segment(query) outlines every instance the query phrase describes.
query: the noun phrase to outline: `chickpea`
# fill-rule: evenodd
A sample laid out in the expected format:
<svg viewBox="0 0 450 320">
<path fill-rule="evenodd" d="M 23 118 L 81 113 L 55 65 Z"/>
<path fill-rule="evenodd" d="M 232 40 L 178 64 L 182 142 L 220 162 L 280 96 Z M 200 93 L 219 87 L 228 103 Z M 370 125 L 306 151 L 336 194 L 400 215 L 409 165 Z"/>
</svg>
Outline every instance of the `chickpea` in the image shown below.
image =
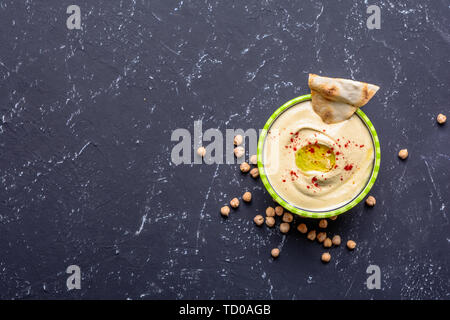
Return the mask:
<svg viewBox="0 0 450 320">
<path fill-rule="evenodd" d="M 328 224 L 327 220 L 325 219 L 323 219 L 319 221 L 319 227 L 323 229 L 327 228 Z"/>
<path fill-rule="evenodd" d="M 221 215 L 225 217 L 228 217 L 230 212 L 230 208 L 227 206 L 223 206 L 220 210 Z"/>
<path fill-rule="evenodd" d="M 307 237 L 309 240 L 314 241 L 316 238 L 316 231 L 314 230 L 312 230 L 308 232 Z"/>
<path fill-rule="evenodd" d="M 300 233 L 305 234 L 307 231 L 308 230 L 306 224 L 302 223 L 298 225 L 297 228 L 297 229 Z"/>
<path fill-rule="evenodd" d="M 277 216 L 282 216 L 284 211 L 284 208 L 281 206 L 276 206 L 275 208 L 275 212 Z"/>
<path fill-rule="evenodd" d="M 258 168 L 254 168 L 250 171 L 250 175 L 254 178 L 258 178 L 259 176 L 259 172 Z"/>
<path fill-rule="evenodd" d="M 272 217 L 266 217 L 265 221 L 267 226 L 271 228 L 272 227 L 275 225 L 275 219 Z"/>
<path fill-rule="evenodd" d="M 245 149 L 241 146 L 237 146 L 239 147 L 234 148 L 234 153 L 236 157 L 237 158 L 241 158 L 245 153 Z"/>
<path fill-rule="evenodd" d="M 273 248 L 271 251 L 271 255 L 273 258 L 277 258 L 279 256 L 280 252 L 281 251 L 277 248 Z"/>
<path fill-rule="evenodd" d="M 258 164 L 257 163 L 257 155 L 252 155 L 250 158 L 249 162 L 254 165 Z"/>
<path fill-rule="evenodd" d="M 372 207 L 375 206 L 376 202 L 376 201 L 375 197 L 371 196 L 369 196 L 366 200 L 367 207 L 368 206 Z"/>
<path fill-rule="evenodd" d="M 275 212 L 274 208 L 269 206 L 266 210 L 266 216 L 269 217 L 273 217 L 275 216 Z"/>
<path fill-rule="evenodd" d="M 230 202 L 230 206 L 235 209 L 239 206 L 239 202 L 238 198 L 233 198 Z"/>
<path fill-rule="evenodd" d="M 324 263 L 328 263 L 331 259 L 331 257 L 330 253 L 326 252 L 322 254 L 321 259 Z"/>
<path fill-rule="evenodd" d="M 240 168 L 241 172 L 245 173 L 249 172 L 251 168 L 249 164 L 247 162 L 243 162 L 240 166 Z"/>
<path fill-rule="evenodd" d="M 401 149 L 398 154 L 398 157 L 402 159 L 403 160 L 407 158 L 408 156 L 408 150 L 406 149 Z"/>
<path fill-rule="evenodd" d="M 439 114 L 436 119 L 439 124 L 444 124 L 446 121 L 447 117 L 443 114 Z"/>
<path fill-rule="evenodd" d="M 288 223 L 292 222 L 293 220 L 293 215 L 291 213 L 287 212 L 285 212 L 282 218 L 282 221 Z"/>
<path fill-rule="evenodd" d="M 234 138 L 234 145 L 238 146 L 242 144 L 243 142 L 243 136 L 241 135 L 236 135 Z"/>
<path fill-rule="evenodd" d="M 330 238 L 326 238 L 323 243 L 323 246 L 326 248 L 330 248 L 332 245 L 332 240 Z"/>
<path fill-rule="evenodd" d="M 317 238 L 318 242 L 322 243 L 327 237 L 326 232 L 320 232 L 317 234 Z"/>
<path fill-rule="evenodd" d="M 329 218 L 330 220 L 335 221 L 336 220 L 338 216 L 333 216 Z"/>
<path fill-rule="evenodd" d="M 261 215 L 256 215 L 253 220 L 254 222 L 257 226 L 261 226 L 264 222 L 264 217 Z"/>
<path fill-rule="evenodd" d="M 348 249 L 352 250 L 356 248 L 356 242 L 352 240 L 348 240 L 350 241 L 347 241 L 347 245 Z"/>
<path fill-rule="evenodd" d="M 333 236 L 332 240 L 332 244 L 336 246 L 339 246 L 341 243 L 341 237 L 338 235 L 334 235 L 336 236 Z"/>
<path fill-rule="evenodd" d="M 252 200 L 252 196 L 251 192 L 248 192 L 248 191 L 244 193 L 242 197 L 243 201 L 246 202 L 250 202 Z"/>
<path fill-rule="evenodd" d="M 285 222 L 284 222 L 280 224 L 280 231 L 283 233 L 288 233 L 290 229 L 290 224 Z"/>
<path fill-rule="evenodd" d="M 197 149 L 197 153 L 200 157 L 204 157 L 206 154 L 206 149 L 202 146 Z"/>
</svg>

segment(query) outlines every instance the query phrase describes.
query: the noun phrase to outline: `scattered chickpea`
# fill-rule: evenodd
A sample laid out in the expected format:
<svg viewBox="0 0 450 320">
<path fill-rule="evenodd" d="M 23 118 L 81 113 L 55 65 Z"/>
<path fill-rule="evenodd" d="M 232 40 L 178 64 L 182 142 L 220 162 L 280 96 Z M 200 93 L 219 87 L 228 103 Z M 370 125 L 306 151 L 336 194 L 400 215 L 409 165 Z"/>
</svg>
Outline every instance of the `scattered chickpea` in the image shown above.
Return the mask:
<svg viewBox="0 0 450 320">
<path fill-rule="evenodd" d="M 333 216 L 329 218 L 329 219 L 333 221 L 337 219 L 338 216 Z"/>
<path fill-rule="evenodd" d="M 280 252 L 281 251 L 277 248 L 273 248 L 271 251 L 271 255 L 273 258 L 277 258 L 279 256 Z"/>
<path fill-rule="evenodd" d="M 258 168 L 254 168 L 250 171 L 250 175 L 254 178 L 258 178 L 259 176 L 259 172 Z"/>
<path fill-rule="evenodd" d="M 401 149 L 398 154 L 398 157 L 404 160 L 405 159 L 408 157 L 408 150 L 406 149 Z"/>
<path fill-rule="evenodd" d="M 290 224 L 285 222 L 284 222 L 280 224 L 280 231 L 283 233 L 288 233 L 290 229 Z"/>
<path fill-rule="evenodd" d="M 233 208 L 237 208 L 239 206 L 239 202 L 238 198 L 233 198 L 230 202 L 231 207 Z"/>
<path fill-rule="evenodd" d="M 331 256 L 330 253 L 326 252 L 322 254 L 321 259 L 323 262 L 327 263 L 331 260 Z"/>
<path fill-rule="evenodd" d="M 336 236 L 333 236 L 332 240 L 332 244 L 336 246 L 339 246 L 341 243 L 341 237 L 338 235 L 334 235 Z"/>
<path fill-rule="evenodd" d="M 287 212 L 286 211 L 283 215 L 282 220 L 284 222 L 289 223 L 293 221 L 293 215 L 291 213 Z"/>
<path fill-rule="evenodd" d="M 275 212 L 274 208 L 269 206 L 266 210 L 266 216 L 269 217 L 273 217 L 275 216 Z"/>
<path fill-rule="evenodd" d="M 243 136 L 241 135 L 236 135 L 234 138 L 234 145 L 238 146 L 242 144 L 243 142 Z"/>
<path fill-rule="evenodd" d="M 204 157 L 206 154 L 206 149 L 202 146 L 197 149 L 197 153 L 200 157 Z"/>
<path fill-rule="evenodd" d="M 376 202 L 376 201 L 375 197 L 371 196 L 369 196 L 366 200 L 366 204 L 371 207 L 375 206 Z"/>
<path fill-rule="evenodd" d="M 283 207 L 281 206 L 276 206 L 275 208 L 275 212 L 277 216 L 282 216 L 284 211 Z"/>
<path fill-rule="evenodd" d="M 320 232 L 317 234 L 317 238 L 318 242 L 322 243 L 327 237 L 326 232 Z"/>
<path fill-rule="evenodd" d="M 267 226 L 271 228 L 272 227 L 275 225 L 275 219 L 272 217 L 266 217 L 265 221 Z"/>
<path fill-rule="evenodd" d="M 240 166 L 240 168 L 241 172 L 245 173 L 249 172 L 251 168 L 249 164 L 247 162 L 243 162 Z"/>
<path fill-rule="evenodd" d="M 444 124 L 446 122 L 447 118 L 444 114 L 439 114 L 436 119 L 439 124 Z"/>
<path fill-rule="evenodd" d="M 298 225 L 297 228 L 297 229 L 300 233 L 305 234 L 307 232 L 307 228 L 306 224 L 302 223 Z"/>
<path fill-rule="evenodd" d="M 323 229 L 327 228 L 328 224 L 327 220 L 325 219 L 323 219 L 319 221 L 319 227 Z"/>
<path fill-rule="evenodd" d="M 257 163 L 257 155 L 252 155 L 250 158 L 250 163 L 256 165 Z"/>
<path fill-rule="evenodd" d="M 242 197 L 243 201 L 248 202 L 250 202 L 252 199 L 252 195 L 251 193 L 247 191 L 247 192 L 244 193 Z"/>
<path fill-rule="evenodd" d="M 239 147 L 234 148 L 234 153 L 236 157 L 237 158 L 241 158 L 245 153 L 245 149 L 241 146 L 237 146 Z"/>
<path fill-rule="evenodd" d="M 261 226 L 264 222 L 264 217 L 261 215 L 256 215 L 253 220 L 254 222 L 257 226 Z"/>
<path fill-rule="evenodd" d="M 312 230 L 308 232 L 307 237 L 309 240 L 314 241 L 316 238 L 316 231 L 314 230 Z"/>
<path fill-rule="evenodd" d="M 355 249 L 356 245 L 356 242 L 352 240 L 348 240 L 350 241 L 347 241 L 347 245 L 348 249 L 352 250 Z"/>
<path fill-rule="evenodd" d="M 330 238 L 326 238 L 323 243 L 323 246 L 326 248 L 330 248 L 332 245 L 332 240 Z"/>
<path fill-rule="evenodd" d="M 221 215 L 225 217 L 228 217 L 230 212 L 230 208 L 227 206 L 223 206 L 220 210 Z"/>
</svg>

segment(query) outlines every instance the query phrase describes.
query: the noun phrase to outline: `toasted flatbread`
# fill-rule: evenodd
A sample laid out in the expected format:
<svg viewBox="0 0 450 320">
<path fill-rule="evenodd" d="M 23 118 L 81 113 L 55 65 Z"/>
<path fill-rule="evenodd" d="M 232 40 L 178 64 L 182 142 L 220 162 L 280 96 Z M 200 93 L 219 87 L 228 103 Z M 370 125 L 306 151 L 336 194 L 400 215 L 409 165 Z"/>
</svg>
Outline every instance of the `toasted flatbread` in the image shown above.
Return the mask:
<svg viewBox="0 0 450 320">
<path fill-rule="evenodd" d="M 322 120 L 327 123 L 337 123 L 349 119 L 358 108 L 364 106 L 374 95 L 378 91 L 379 87 L 371 84 L 351 80 L 336 78 L 323 77 L 310 73 L 308 82 L 312 96 L 312 105 L 315 112 L 321 116 Z"/>
<path fill-rule="evenodd" d="M 321 95 L 315 91 L 311 91 L 312 103 L 313 110 L 321 117 L 324 122 L 329 124 L 334 123 L 340 122 L 349 119 L 354 113 L 358 108 L 344 102 L 327 100 Z"/>
</svg>

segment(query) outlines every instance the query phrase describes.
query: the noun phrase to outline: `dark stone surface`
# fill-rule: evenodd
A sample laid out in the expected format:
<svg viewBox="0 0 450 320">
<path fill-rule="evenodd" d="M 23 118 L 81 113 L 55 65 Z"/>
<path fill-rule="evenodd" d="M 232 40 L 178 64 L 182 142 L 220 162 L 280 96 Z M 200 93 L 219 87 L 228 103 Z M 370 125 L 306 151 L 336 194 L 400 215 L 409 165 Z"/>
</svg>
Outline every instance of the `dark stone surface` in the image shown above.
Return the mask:
<svg viewBox="0 0 450 320">
<path fill-rule="evenodd" d="M 367 5 L 360 1 L 60 1 L 0 1 L 0 298 L 200 298 L 289 299 L 360 298 L 449 299 L 449 201 L 450 161 L 448 124 L 440 127 L 434 119 L 439 112 L 450 114 L 449 92 L 450 11 L 448 1 L 376 1 L 382 16 L 381 30 L 367 30 Z M 272 202 L 261 183 L 241 174 L 236 165 L 173 165 L 170 158 L 172 130 L 179 128 L 193 129 L 193 121 L 203 119 L 203 128 L 261 128 L 270 114 L 285 101 L 308 92 L 307 74 L 311 72 L 366 81 L 380 85 L 382 89 L 364 109 L 379 132 L 382 150 L 381 172 L 372 193 L 377 199 L 377 206 L 371 210 L 361 204 L 331 224 L 330 231 L 358 241 L 358 248 L 352 253 L 342 247 L 331 250 L 332 260 L 327 266 L 320 263 L 321 245 L 311 243 L 293 229 L 285 238 L 276 230 L 254 227 L 252 217 Z M 245 189 L 253 191 L 254 203 L 242 206 L 227 220 L 220 218 L 218 208 Z M 82 290 L 67 291 L 65 269 L 72 264 L 82 267 Z M 66 7 L 72 3 L 81 6 L 82 31 L 66 29 Z M 382 276 L 382 290 L 367 290 L 365 283 L 369 264 L 380 265 Z M 406 147 L 411 157 L 404 163 L 397 158 L 398 149 Z M 270 249 L 279 245 L 282 252 L 277 262 L 269 258 Z"/>
</svg>

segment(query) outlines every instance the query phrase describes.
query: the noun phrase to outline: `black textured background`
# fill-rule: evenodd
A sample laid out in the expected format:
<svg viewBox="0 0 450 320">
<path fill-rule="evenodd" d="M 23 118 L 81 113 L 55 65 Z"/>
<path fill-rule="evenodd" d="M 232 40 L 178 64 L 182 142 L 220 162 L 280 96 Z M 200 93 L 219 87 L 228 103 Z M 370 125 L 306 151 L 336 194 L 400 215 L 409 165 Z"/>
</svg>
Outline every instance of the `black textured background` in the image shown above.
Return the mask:
<svg viewBox="0 0 450 320">
<path fill-rule="evenodd" d="M 449 115 L 450 45 L 450 10 L 448 1 L 167 1 L 73 1 L 1 0 L 0 11 L 0 298 L 179 298 L 243 298 L 282 299 L 363 298 L 449 299 L 449 209 L 450 147 L 448 125 L 438 126 L 434 118 L 440 112 Z M 382 88 L 364 109 L 379 132 L 382 151 L 381 171 L 372 193 L 378 200 L 376 208 L 368 209 L 362 203 L 330 225 L 330 232 L 358 241 L 358 248 L 352 253 L 343 247 L 331 249 L 332 261 L 324 266 L 320 261 L 321 245 L 310 243 L 294 229 L 284 237 L 276 229 L 256 228 L 251 218 L 273 203 L 261 183 L 241 174 L 236 165 L 173 165 L 170 158 L 172 130 L 179 128 L 193 129 L 193 121 L 202 119 L 204 128 L 261 128 L 271 113 L 285 101 L 308 92 L 306 75 L 310 72 L 371 82 Z M 221 219 L 218 208 L 247 189 L 253 192 L 253 204 L 243 205 L 226 220 Z M 82 290 L 67 291 L 65 269 L 73 263 L 82 267 Z M 66 29 L 66 7 L 72 3 L 81 6 L 82 31 Z M 372 263 L 381 266 L 382 290 L 366 289 L 366 268 Z M 367 30 L 367 5 L 380 5 L 382 18 L 381 30 Z M 278 245 L 283 250 L 277 262 L 270 259 L 270 249 Z M 406 147 L 411 154 L 405 163 L 397 158 L 398 149 Z"/>
</svg>

